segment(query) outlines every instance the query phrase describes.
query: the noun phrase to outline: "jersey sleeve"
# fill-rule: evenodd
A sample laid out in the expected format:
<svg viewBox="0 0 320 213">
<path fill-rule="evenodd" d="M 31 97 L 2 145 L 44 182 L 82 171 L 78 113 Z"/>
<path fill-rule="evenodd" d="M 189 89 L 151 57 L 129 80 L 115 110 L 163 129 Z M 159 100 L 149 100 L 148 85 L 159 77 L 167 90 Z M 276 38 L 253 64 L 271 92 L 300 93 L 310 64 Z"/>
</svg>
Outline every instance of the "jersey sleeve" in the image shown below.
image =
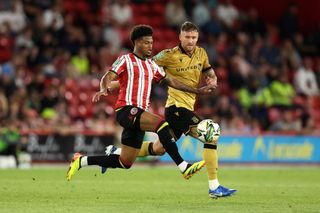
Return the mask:
<svg viewBox="0 0 320 213">
<path fill-rule="evenodd" d="M 203 63 L 203 67 L 202 72 L 205 72 L 211 69 L 212 68 L 209 62 L 208 56 L 206 51 L 204 50 L 206 49 L 201 48 L 201 49 L 203 53 L 203 61 L 204 59 Z"/>
<path fill-rule="evenodd" d="M 152 65 L 154 74 L 154 80 L 158 83 L 163 79 L 166 77 L 166 73 L 164 72 L 163 68 L 159 67 L 154 61 L 152 61 Z"/>
<path fill-rule="evenodd" d="M 168 60 L 170 56 L 169 57 L 170 50 L 168 49 L 164 50 L 163 50 L 153 57 L 154 62 L 159 66 L 162 67 L 166 67 L 169 60 Z"/>
<path fill-rule="evenodd" d="M 119 75 L 120 74 L 126 69 L 126 60 L 124 55 L 121 56 L 117 58 L 117 59 L 112 65 L 110 70 L 114 72 Z"/>
</svg>

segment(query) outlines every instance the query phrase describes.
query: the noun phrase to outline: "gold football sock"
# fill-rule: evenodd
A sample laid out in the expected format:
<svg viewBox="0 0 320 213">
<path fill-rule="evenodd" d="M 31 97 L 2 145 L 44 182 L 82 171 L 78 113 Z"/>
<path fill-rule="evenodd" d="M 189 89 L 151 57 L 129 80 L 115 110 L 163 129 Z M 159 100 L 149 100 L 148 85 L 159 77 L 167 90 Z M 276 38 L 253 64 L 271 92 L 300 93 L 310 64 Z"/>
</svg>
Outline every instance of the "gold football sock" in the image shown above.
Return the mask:
<svg viewBox="0 0 320 213">
<path fill-rule="evenodd" d="M 141 147 L 140 151 L 138 155 L 138 157 L 143 157 L 151 155 L 149 152 L 149 148 L 150 150 L 149 146 L 152 146 L 153 143 L 148 141 L 144 141 Z"/>
<path fill-rule="evenodd" d="M 204 159 L 206 163 L 206 167 L 208 178 L 208 180 L 212 180 L 217 179 L 218 167 L 218 156 L 216 148 L 216 145 L 212 145 L 208 146 L 208 144 L 206 144 L 203 151 L 203 159 Z"/>
</svg>

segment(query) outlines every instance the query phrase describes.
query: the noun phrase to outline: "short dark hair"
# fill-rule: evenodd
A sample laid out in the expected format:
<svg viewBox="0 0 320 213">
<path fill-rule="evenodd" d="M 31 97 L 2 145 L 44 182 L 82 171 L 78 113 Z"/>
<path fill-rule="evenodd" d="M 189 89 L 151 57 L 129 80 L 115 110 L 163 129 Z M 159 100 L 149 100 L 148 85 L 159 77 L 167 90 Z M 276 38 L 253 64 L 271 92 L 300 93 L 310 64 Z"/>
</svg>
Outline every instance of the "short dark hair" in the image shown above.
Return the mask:
<svg viewBox="0 0 320 213">
<path fill-rule="evenodd" d="M 191 22 L 187 21 L 185 22 L 181 25 L 180 32 L 184 31 L 188 32 L 192 31 L 196 31 L 199 32 L 199 28 L 194 24 Z"/>
<path fill-rule="evenodd" d="M 131 32 L 130 39 L 134 45 L 134 41 L 142 37 L 147 36 L 152 36 L 153 32 L 153 30 L 151 26 L 147 25 L 138 25 L 134 26 Z"/>
</svg>

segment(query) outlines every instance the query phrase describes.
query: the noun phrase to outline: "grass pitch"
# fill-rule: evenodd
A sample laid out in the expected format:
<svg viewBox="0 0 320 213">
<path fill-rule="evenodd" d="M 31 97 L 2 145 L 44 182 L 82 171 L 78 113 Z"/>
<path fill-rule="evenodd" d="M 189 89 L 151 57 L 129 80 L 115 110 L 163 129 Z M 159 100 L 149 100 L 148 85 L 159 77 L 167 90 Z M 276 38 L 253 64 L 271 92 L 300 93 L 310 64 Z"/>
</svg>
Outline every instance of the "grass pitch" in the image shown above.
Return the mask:
<svg viewBox="0 0 320 213">
<path fill-rule="evenodd" d="M 81 169 L 69 183 L 65 179 L 67 166 L 55 168 L 36 168 L 28 170 L 0 170 L 0 213 L 25 213 L 34 212 L 45 213 L 70 212 L 74 213 L 109 212 L 125 213 L 130 212 L 144 213 L 193 212 L 200 213 L 219 212 L 279 212 L 283 213 L 320 212 L 320 169 L 313 167 L 309 168 L 295 167 L 264 167 L 260 168 L 230 167 L 221 167 L 219 173 L 220 182 L 225 185 L 239 190 L 235 196 L 215 200 L 208 197 L 208 190 L 206 173 L 204 169 L 188 181 L 184 180 L 176 168 L 172 167 L 157 167 L 153 168 L 135 167 L 129 170 L 109 170 L 105 175 L 101 175 L 98 167 Z"/>
</svg>

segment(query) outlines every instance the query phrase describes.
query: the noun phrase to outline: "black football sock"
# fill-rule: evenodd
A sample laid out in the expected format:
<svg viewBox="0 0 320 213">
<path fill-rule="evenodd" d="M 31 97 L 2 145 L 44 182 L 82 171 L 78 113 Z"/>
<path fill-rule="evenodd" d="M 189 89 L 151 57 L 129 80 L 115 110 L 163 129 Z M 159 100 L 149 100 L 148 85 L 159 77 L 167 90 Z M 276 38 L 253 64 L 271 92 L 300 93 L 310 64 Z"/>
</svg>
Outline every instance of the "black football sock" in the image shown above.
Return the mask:
<svg viewBox="0 0 320 213">
<path fill-rule="evenodd" d="M 88 156 L 87 161 L 88 161 L 88 165 L 96 165 L 107 168 L 128 168 L 122 164 L 119 158 L 121 156 L 112 154 L 110 155 L 92 156 Z"/>
<path fill-rule="evenodd" d="M 174 137 L 170 134 L 168 122 L 161 122 L 159 126 L 156 131 L 163 146 L 166 151 L 172 159 L 176 164 L 177 165 L 181 164 L 184 161 L 180 154 L 179 154 L 177 145 L 176 145 Z"/>
</svg>

